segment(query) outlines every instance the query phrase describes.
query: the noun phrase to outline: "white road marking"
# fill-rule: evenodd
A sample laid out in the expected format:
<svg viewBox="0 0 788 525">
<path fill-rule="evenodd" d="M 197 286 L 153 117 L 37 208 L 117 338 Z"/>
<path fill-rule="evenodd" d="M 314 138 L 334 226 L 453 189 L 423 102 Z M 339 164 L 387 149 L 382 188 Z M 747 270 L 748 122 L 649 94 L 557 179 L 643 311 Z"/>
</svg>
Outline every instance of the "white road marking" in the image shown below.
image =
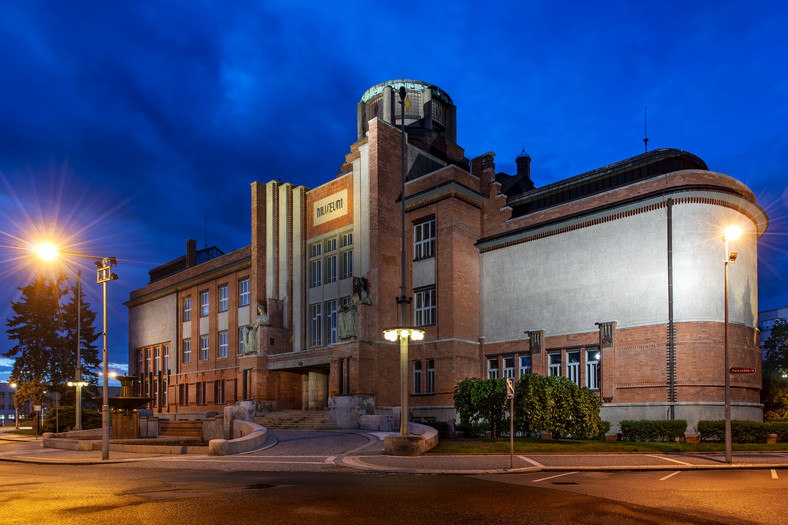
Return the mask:
<svg viewBox="0 0 788 525">
<path fill-rule="evenodd" d="M 336 457 L 337 456 L 330 456 L 326 458 L 325 461 L 326 464 L 333 464 Z"/>
<path fill-rule="evenodd" d="M 556 475 L 544 478 L 538 479 L 533 481 L 534 483 L 543 481 L 560 477 L 568 475 L 578 473 L 575 471 L 571 472 L 569 472 Z"/>
<path fill-rule="evenodd" d="M 771 469 L 771 475 L 772 479 L 778 479 L 778 477 L 777 473 L 775 469 Z"/>
<path fill-rule="evenodd" d="M 648 455 L 646 456 L 664 460 L 673 462 L 681 465 L 688 466 L 692 464 L 688 463 L 677 460 L 667 457 L 656 455 Z"/>
<path fill-rule="evenodd" d="M 668 479 L 680 473 L 682 471 L 676 471 L 660 479 L 659 481 L 663 481 Z"/>
<path fill-rule="evenodd" d="M 544 468 L 544 465 L 541 464 L 525 456 L 518 455 L 516 457 L 533 465 L 540 468 Z"/>
</svg>

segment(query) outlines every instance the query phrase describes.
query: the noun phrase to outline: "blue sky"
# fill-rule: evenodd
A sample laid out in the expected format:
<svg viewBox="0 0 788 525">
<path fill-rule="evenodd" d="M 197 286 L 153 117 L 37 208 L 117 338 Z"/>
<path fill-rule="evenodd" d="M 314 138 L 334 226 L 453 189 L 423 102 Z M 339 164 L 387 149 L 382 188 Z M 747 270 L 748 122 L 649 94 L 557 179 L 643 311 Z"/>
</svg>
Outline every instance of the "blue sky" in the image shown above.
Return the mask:
<svg viewBox="0 0 788 525">
<path fill-rule="evenodd" d="M 532 176 L 537 187 L 642 153 L 645 109 L 647 105 L 649 148 L 674 147 L 699 155 L 711 169 L 739 178 L 753 190 L 772 221 L 759 246 L 760 309 L 788 306 L 788 191 L 784 172 L 788 162 L 788 74 L 786 70 L 788 9 L 782 2 L 479 2 L 465 1 L 420 3 L 189 1 L 107 3 L 32 1 L 0 3 L 0 223 L 0 319 L 11 316 L 10 304 L 40 268 L 25 254 L 29 240 L 55 235 L 77 253 L 117 257 L 119 280 L 109 284 L 110 361 L 125 367 L 128 339 L 126 302 L 130 291 L 146 285 L 148 269 L 184 254 L 187 237 L 229 251 L 249 244 L 250 182 L 277 179 L 314 187 L 335 176 L 356 136 L 356 104 L 368 86 L 391 79 L 412 78 L 434 83 L 446 91 L 458 107 L 458 141 L 470 158 L 494 150 L 499 171 L 515 172 L 514 159 L 524 147 L 532 157 Z M 65 268 L 70 277 L 81 267 L 89 300 L 98 312 L 102 302 L 91 261 L 71 260 Z M 0 380 L 6 378 L 12 363 L 0 357 Z M 4 322 L 0 350 L 9 349 Z"/>
</svg>

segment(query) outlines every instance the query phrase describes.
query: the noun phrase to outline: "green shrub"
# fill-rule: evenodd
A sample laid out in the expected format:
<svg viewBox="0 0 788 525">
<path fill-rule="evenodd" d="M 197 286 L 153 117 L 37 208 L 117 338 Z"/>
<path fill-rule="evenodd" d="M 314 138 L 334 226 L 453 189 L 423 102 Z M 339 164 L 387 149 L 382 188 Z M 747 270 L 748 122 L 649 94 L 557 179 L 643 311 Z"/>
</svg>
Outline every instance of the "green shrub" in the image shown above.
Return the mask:
<svg viewBox="0 0 788 525">
<path fill-rule="evenodd" d="M 778 438 L 778 442 L 788 442 L 788 421 L 775 421 L 765 422 L 734 420 L 731 423 L 731 441 L 734 443 L 765 443 L 769 434 L 777 434 Z M 725 434 L 725 420 L 716 420 L 712 421 L 700 421 L 697 427 L 701 441 L 716 441 L 723 442 Z"/>
<path fill-rule="evenodd" d="M 622 437 L 623 441 L 637 441 L 660 442 L 674 441 L 684 436 L 687 426 L 686 420 L 624 420 L 620 422 Z"/>
<path fill-rule="evenodd" d="M 436 429 L 438 431 L 438 435 L 440 439 L 448 438 L 450 430 L 450 426 L 447 422 L 439 421 L 428 421 L 424 420 L 418 422 Z"/>
<path fill-rule="evenodd" d="M 75 425 L 76 411 L 74 406 L 62 406 L 57 409 L 58 413 L 56 422 L 56 413 L 55 409 L 49 410 L 45 416 L 42 428 L 44 432 L 55 432 L 57 428 L 61 432 L 65 432 L 73 429 Z M 90 429 L 101 428 L 102 424 L 102 415 L 96 412 L 82 409 L 82 429 L 86 430 Z"/>
<path fill-rule="evenodd" d="M 481 437 L 485 437 L 490 430 L 490 426 L 487 422 L 483 421 L 481 422 L 475 422 L 467 424 L 463 424 L 461 423 L 457 425 L 456 430 L 463 432 L 463 437 L 470 438 Z"/>
</svg>

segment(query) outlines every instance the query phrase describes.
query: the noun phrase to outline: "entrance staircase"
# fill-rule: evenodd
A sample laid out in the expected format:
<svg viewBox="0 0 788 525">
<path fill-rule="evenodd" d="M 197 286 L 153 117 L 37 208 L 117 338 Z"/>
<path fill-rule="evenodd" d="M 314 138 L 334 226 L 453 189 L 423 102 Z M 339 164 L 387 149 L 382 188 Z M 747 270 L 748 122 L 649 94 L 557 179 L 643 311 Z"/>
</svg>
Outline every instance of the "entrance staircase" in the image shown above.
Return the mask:
<svg viewBox="0 0 788 525">
<path fill-rule="evenodd" d="M 278 410 L 267 413 L 263 416 L 255 418 L 254 422 L 262 426 L 267 428 L 311 430 L 321 430 L 334 429 L 339 428 L 333 424 L 322 410 L 311 411 L 301 410 Z"/>
</svg>

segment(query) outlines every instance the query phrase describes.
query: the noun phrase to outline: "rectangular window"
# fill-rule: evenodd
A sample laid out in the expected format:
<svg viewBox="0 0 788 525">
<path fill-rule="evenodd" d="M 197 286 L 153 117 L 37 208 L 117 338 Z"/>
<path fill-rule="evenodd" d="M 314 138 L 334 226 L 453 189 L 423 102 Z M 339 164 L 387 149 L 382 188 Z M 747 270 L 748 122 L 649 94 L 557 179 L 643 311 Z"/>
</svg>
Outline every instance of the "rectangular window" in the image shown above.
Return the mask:
<svg viewBox="0 0 788 525">
<path fill-rule="evenodd" d="M 209 313 L 209 291 L 201 291 L 200 294 L 200 316 L 207 316 Z"/>
<path fill-rule="evenodd" d="M 435 219 L 414 225 L 414 259 L 417 260 L 433 257 L 435 254 Z"/>
<path fill-rule="evenodd" d="M 353 250 L 347 250 L 341 253 L 341 279 L 346 279 L 352 277 L 353 273 Z"/>
<path fill-rule="evenodd" d="M 203 361 L 208 359 L 209 353 L 209 338 L 206 334 L 205 336 L 200 336 L 199 360 Z"/>
<path fill-rule="evenodd" d="M 218 286 L 219 306 L 219 312 L 227 311 L 229 307 L 229 289 L 227 284 Z"/>
<path fill-rule="evenodd" d="M 337 342 L 337 300 L 326 302 L 327 328 L 327 340 L 329 344 L 333 344 Z"/>
<path fill-rule="evenodd" d="M 531 374 L 531 355 L 520 355 L 520 376 Z"/>
<path fill-rule="evenodd" d="M 494 379 L 498 378 L 498 358 L 489 358 L 488 360 L 488 364 L 487 379 Z"/>
<path fill-rule="evenodd" d="M 188 396 L 189 391 L 188 384 L 180 384 L 178 389 L 179 403 L 182 406 L 187 406 L 189 403 L 189 394 Z"/>
<path fill-rule="evenodd" d="M 151 373 L 153 371 L 152 367 L 152 363 L 151 354 L 152 352 L 150 347 L 145 350 L 146 354 L 146 371 L 147 373 Z"/>
<path fill-rule="evenodd" d="M 503 359 L 504 364 L 503 375 L 504 378 L 513 378 L 515 371 L 515 357 L 507 357 Z"/>
<path fill-rule="evenodd" d="M 322 251 L 322 244 L 320 243 L 315 243 L 310 246 L 310 257 L 316 257 L 321 255 Z"/>
<path fill-rule="evenodd" d="M 331 239 L 327 239 L 325 242 L 326 246 L 326 250 L 324 251 L 328 252 L 336 250 L 337 246 L 337 241 L 336 237 Z"/>
<path fill-rule="evenodd" d="M 228 331 L 223 331 L 218 333 L 218 339 L 219 343 L 218 352 L 218 357 L 223 358 L 228 356 L 228 347 L 229 349 L 228 340 Z"/>
<path fill-rule="evenodd" d="M 419 359 L 413 362 L 413 394 L 422 394 L 422 363 Z"/>
<path fill-rule="evenodd" d="M 137 371 L 138 375 L 142 376 L 145 372 L 143 366 L 143 356 L 144 350 L 139 350 L 137 353 Z"/>
<path fill-rule="evenodd" d="M 548 376 L 561 376 L 561 353 L 553 353 L 549 355 L 549 363 Z"/>
<path fill-rule="evenodd" d="M 310 346 L 315 347 L 321 346 L 322 341 L 321 334 L 321 329 L 322 325 L 321 321 L 322 313 L 321 304 L 314 304 L 310 306 L 311 331 L 310 336 Z"/>
<path fill-rule="evenodd" d="M 225 404 L 225 380 L 221 379 L 223 380 L 218 380 L 214 382 L 214 400 L 215 404 Z"/>
<path fill-rule="evenodd" d="M 162 381 L 162 407 L 166 408 L 168 405 L 168 398 L 167 383 L 166 381 Z"/>
<path fill-rule="evenodd" d="M 579 350 L 574 352 L 567 352 L 567 364 L 566 371 L 567 377 L 574 383 L 580 386 L 580 354 Z"/>
<path fill-rule="evenodd" d="M 184 339 L 182 345 L 182 363 L 190 363 L 191 359 L 191 348 L 190 339 Z"/>
<path fill-rule="evenodd" d="M 600 390 L 600 354 L 599 349 L 586 350 L 586 387 L 592 390 Z"/>
<path fill-rule="evenodd" d="M 341 241 L 340 245 L 342 248 L 353 245 L 353 234 L 352 232 L 348 232 L 341 235 Z"/>
<path fill-rule="evenodd" d="M 415 292 L 415 326 L 426 326 L 435 324 L 436 316 L 436 293 L 435 288 L 429 288 Z"/>
<path fill-rule="evenodd" d="M 205 405 L 205 392 L 204 390 L 205 386 L 205 382 L 196 382 L 196 405 Z"/>
<path fill-rule="evenodd" d="M 350 358 L 338 358 L 339 378 L 339 395 L 345 395 L 350 394 Z"/>
<path fill-rule="evenodd" d="M 153 373 L 156 374 L 161 370 L 160 364 L 160 346 L 159 348 L 158 346 L 154 348 L 154 362 Z"/>
<path fill-rule="evenodd" d="M 248 278 L 244 278 L 239 281 L 239 307 L 249 306 L 250 302 L 250 287 Z"/>
<path fill-rule="evenodd" d="M 244 335 L 243 328 L 239 328 L 238 333 L 238 355 L 243 354 L 244 350 Z"/>
<path fill-rule="evenodd" d="M 164 345 L 163 348 L 163 371 L 165 374 L 169 374 L 169 345 Z"/>
<path fill-rule="evenodd" d="M 191 297 L 185 297 L 183 301 L 183 320 L 184 322 L 192 320 L 191 319 Z"/>
<path fill-rule="evenodd" d="M 325 258 L 326 263 L 325 274 L 325 283 L 329 283 L 337 281 L 337 255 L 332 255 Z"/>
<path fill-rule="evenodd" d="M 427 359 L 427 378 L 426 393 L 431 394 L 435 394 L 435 374 L 434 359 Z"/>
<path fill-rule="evenodd" d="M 153 390 L 152 394 L 153 394 L 152 406 L 154 407 L 158 407 L 159 395 L 159 382 L 156 380 L 154 380 L 152 390 Z"/>
<path fill-rule="evenodd" d="M 316 287 L 322 285 L 322 260 L 316 260 L 310 262 L 310 287 Z"/>
</svg>

